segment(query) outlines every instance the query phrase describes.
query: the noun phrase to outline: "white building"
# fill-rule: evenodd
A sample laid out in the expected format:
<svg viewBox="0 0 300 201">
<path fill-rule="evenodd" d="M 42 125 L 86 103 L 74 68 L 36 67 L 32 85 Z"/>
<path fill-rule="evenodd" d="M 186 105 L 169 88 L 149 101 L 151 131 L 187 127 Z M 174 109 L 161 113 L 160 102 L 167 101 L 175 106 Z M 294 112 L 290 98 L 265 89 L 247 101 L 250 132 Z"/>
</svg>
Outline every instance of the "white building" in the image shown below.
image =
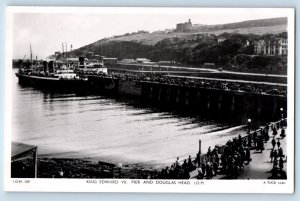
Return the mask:
<svg viewBox="0 0 300 201">
<path fill-rule="evenodd" d="M 254 53 L 258 55 L 287 55 L 288 49 L 288 43 L 287 39 L 281 38 L 272 38 L 269 40 L 259 40 L 254 42 Z"/>
<path fill-rule="evenodd" d="M 151 62 L 152 61 L 146 58 L 136 58 L 136 61 L 139 63 Z"/>
</svg>

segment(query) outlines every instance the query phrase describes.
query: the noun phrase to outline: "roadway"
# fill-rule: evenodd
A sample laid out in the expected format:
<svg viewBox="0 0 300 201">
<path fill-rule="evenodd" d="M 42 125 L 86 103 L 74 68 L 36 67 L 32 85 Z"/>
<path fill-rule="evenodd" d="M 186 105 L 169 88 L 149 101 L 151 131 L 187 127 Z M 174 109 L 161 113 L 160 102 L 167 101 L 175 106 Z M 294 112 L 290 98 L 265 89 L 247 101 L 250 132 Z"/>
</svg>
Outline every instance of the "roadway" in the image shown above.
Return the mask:
<svg viewBox="0 0 300 201">
<path fill-rule="evenodd" d="M 241 72 L 225 70 L 219 71 L 218 69 L 202 68 L 198 68 L 183 66 L 175 66 L 157 65 L 137 64 L 122 64 L 120 65 L 138 66 L 150 67 L 161 68 L 174 69 L 178 69 L 196 71 L 203 71 L 207 72 L 224 73 L 228 74 L 245 75 L 250 75 L 259 76 L 276 77 L 287 78 L 287 75 L 273 74 L 254 73 L 245 72 Z"/>
</svg>

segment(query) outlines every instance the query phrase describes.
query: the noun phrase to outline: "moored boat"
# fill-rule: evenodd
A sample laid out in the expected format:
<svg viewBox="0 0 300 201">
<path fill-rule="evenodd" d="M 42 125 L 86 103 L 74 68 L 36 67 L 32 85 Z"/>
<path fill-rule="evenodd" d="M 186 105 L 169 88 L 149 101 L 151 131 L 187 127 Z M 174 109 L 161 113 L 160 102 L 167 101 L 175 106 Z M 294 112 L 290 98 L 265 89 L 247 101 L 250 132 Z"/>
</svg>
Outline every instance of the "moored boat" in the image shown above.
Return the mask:
<svg viewBox="0 0 300 201">
<path fill-rule="evenodd" d="M 31 86 L 43 89 L 49 89 L 55 91 L 72 91 L 83 90 L 87 89 L 88 85 L 87 78 L 83 78 L 78 76 L 74 71 L 72 66 L 63 65 L 61 66 L 56 65 L 53 61 L 48 62 L 44 61 L 42 66 L 37 61 L 36 64 L 26 68 L 20 68 L 16 75 L 19 79 L 19 83 L 23 85 Z"/>
</svg>

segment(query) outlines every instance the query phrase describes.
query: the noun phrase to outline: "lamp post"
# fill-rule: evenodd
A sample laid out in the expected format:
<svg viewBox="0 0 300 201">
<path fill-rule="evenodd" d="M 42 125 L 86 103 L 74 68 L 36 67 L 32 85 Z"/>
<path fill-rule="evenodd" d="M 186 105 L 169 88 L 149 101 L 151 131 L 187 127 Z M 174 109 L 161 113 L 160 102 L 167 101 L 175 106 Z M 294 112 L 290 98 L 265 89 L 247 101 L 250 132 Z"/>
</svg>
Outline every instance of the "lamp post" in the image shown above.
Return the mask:
<svg viewBox="0 0 300 201">
<path fill-rule="evenodd" d="M 282 107 L 280 108 L 281 116 L 281 127 L 285 126 L 284 125 L 284 116 L 283 111 L 284 111 Z"/>
<path fill-rule="evenodd" d="M 250 118 L 246 121 L 248 121 L 248 134 L 250 134 L 251 128 L 251 119 Z"/>
<path fill-rule="evenodd" d="M 118 163 L 117 166 L 119 169 L 119 178 L 121 178 L 121 173 L 122 163 Z"/>
</svg>

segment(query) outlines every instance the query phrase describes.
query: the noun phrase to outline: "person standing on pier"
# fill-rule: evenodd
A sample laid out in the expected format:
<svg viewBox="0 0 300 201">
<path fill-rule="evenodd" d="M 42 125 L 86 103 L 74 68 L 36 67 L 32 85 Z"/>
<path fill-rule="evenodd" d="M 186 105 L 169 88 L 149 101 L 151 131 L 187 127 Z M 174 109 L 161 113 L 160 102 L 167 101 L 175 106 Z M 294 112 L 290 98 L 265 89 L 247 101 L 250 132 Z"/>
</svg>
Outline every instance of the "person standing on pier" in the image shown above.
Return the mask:
<svg viewBox="0 0 300 201">
<path fill-rule="evenodd" d="M 242 146 L 243 144 L 242 138 L 240 134 L 239 134 L 238 138 L 239 146 Z"/>
<path fill-rule="evenodd" d="M 281 144 L 280 139 L 279 138 L 277 142 L 278 150 Z"/>
<path fill-rule="evenodd" d="M 272 178 L 277 178 L 278 172 L 278 168 L 277 164 L 278 166 L 277 158 L 274 158 L 273 166 L 272 173 Z"/>
<path fill-rule="evenodd" d="M 213 165 L 213 174 L 214 172 L 213 176 L 216 176 L 218 173 L 218 166 L 217 162 L 214 162 Z"/>
<path fill-rule="evenodd" d="M 285 130 L 282 126 L 280 137 L 281 135 L 282 140 L 285 136 Z"/>
<path fill-rule="evenodd" d="M 211 149 L 210 145 L 207 152 L 207 156 L 210 157 L 211 153 Z"/>
<path fill-rule="evenodd" d="M 276 144 L 275 137 L 273 137 L 272 141 L 271 141 L 273 149 L 274 149 Z"/>
<path fill-rule="evenodd" d="M 200 160 L 200 152 L 198 152 L 196 156 L 197 167 L 200 167 L 200 163 L 201 165 Z"/>
<path fill-rule="evenodd" d="M 262 134 L 264 138 L 265 142 L 268 142 L 270 137 L 269 138 L 269 134 L 266 128 L 262 129 Z"/>
<path fill-rule="evenodd" d="M 251 160 L 250 152 L 250 148 L 247 148 L 246 151 L 246 160 L 249 162 L 247 163 L 248 165 Z"/>
<path fill-rule="evenodd" d="M 267 133 L 269 132 L 269 123 L 268 125 L 267 123 L 265 128 Z"/>
<path fill-rule="evenodd" d="M 201 167 L 203 175 L 206 175 L 206 167 L 205 163 L 202 162 Z"/>
<path fill-rule="evenodd" d="M 252 135 L 250 133 L 248 136 L 248 147 L 252 147 Z"/>
<path fill-rule="evenodd" d="M 204 176 L 201 166 L 200 168 L 199 166 L 198 171 L 197 179 L 203 179 L 204 177 Z"/>
<path fill-rule="evenodd" d="M 254 147 L 257 148 L 257 136 L 258 138 L 257 133 L 256 131 L 253 133 L 253 137 Z"/>
<path fill-rule="evenodd" d="M 275 125 L 274 124 L 273 131 L 273 136 L 275 137 L 277 134 L 278 133 Z"/>
<path fill-rule="evenodd" d="M 213 173 L 212 167 L 210 162 L 207 162 L 206 167 L 206 178 L 208 179 L 212 179 Z"/>
<path fill-rule="evenodd" d="M 277 161 L 278 154 L 276 150 L 274 149 L 273 153 L 274 161 L 276 159 Z"/>
<path fill-rule="evenodd" d="M 270 152 L 271 164 L 273 161 L 274 154 L 274 150 L 273 148 Z"/>
<path fill-rule="evenodd" d="M 262 136 L 261 135 L 257 137 L 257 150 L 259 150 L 262 154 L 262 152 L 264 149 L 264 145 Z"/>
<path fill-rule="evenodd" d="M 282 171 L 283 169 L 283 165 L 284 161 L 283 163 L 283 159 L 284 158 L 280 157 L 279 164 L 279 170 Z"/>
<path fill-rule="evenodd" d="M 194 170 L 194 166 L 192 162 L 191 156 L 189 154 L 188 163 L 188 170 L 190 171 Z"/>
<path fill-rule="evenodd" d="M 278 155 L 280 158 L 284 157 L 283 152 L 283 151 L 282 147 L 279 147 L 278 151 Z"/>
<path fill-rule="evenodd" d="M 177 157 L 177 159 L 175 163 L 175 168 L 178 168 L 179 166 L 179 157 Z"/>
</svg>

